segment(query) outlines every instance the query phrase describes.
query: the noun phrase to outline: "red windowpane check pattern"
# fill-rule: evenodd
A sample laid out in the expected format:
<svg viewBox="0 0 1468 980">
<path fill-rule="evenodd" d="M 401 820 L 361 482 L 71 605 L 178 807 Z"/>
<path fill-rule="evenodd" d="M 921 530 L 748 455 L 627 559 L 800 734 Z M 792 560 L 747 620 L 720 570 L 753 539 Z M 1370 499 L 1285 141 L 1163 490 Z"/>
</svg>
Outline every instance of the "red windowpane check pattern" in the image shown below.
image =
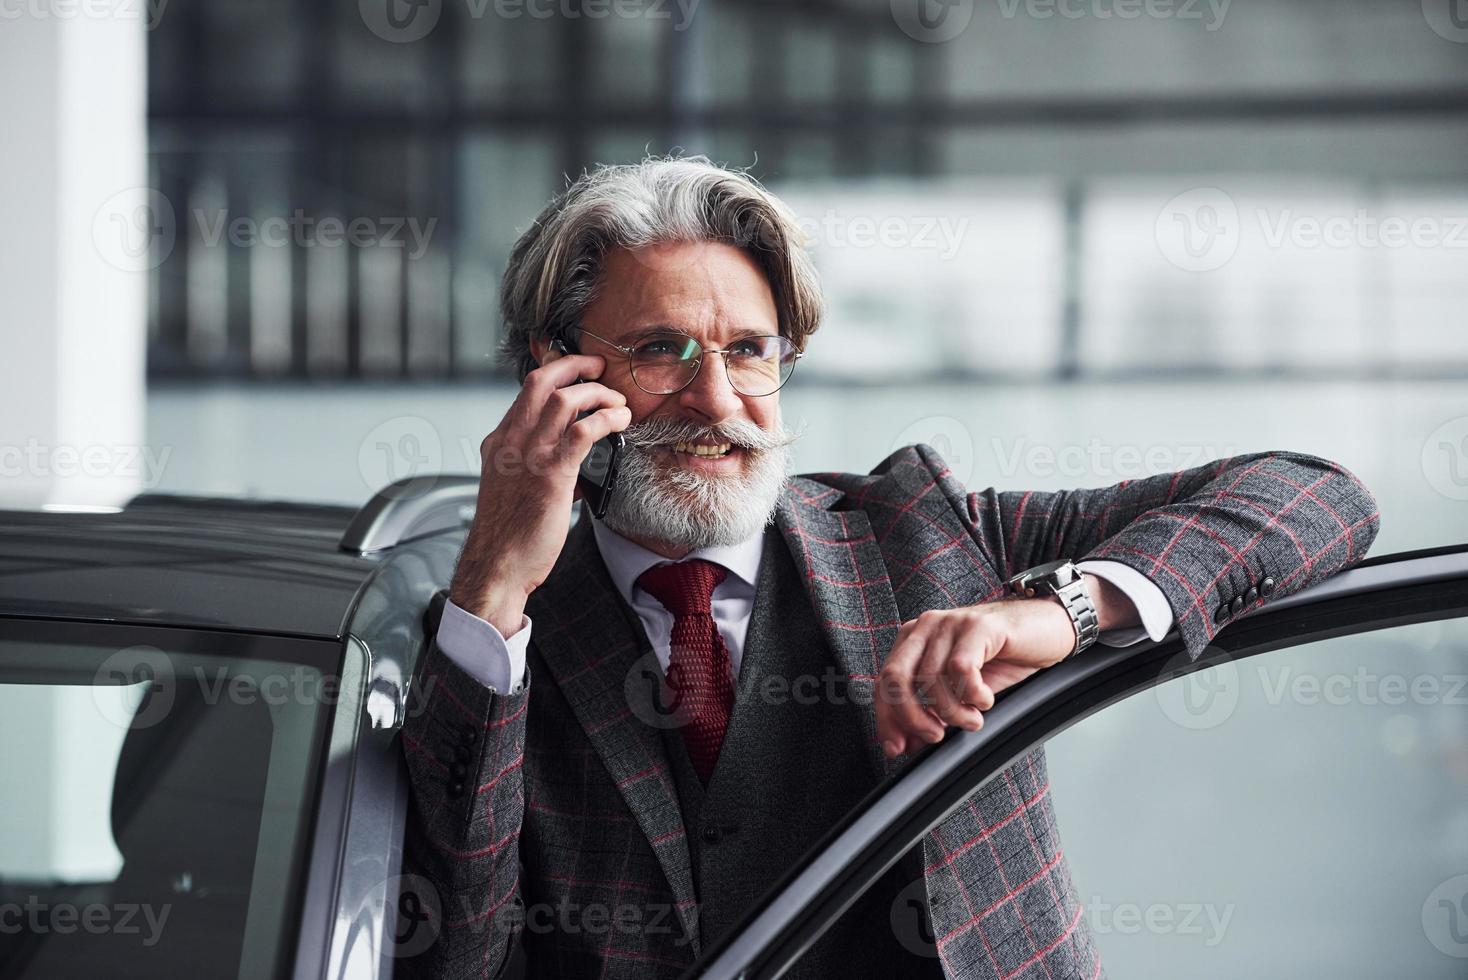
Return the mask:
<svg viewBox="0 0 1468 980">
<path fill-rule="evenodd" d="M 707 784 L 719 753 L 732 712 L 733 694 L 729 653 L 710 611 L 714 588 L 724 580 L 728 570 L 715 563 L 695 558 L 684 562 L 654 566 L 638 577 L 637 585 L 658 600 L 674 617 L 667 676 L 680 716 L 685 719 L 681 731 L 691 762 L 701 779 Z"/>
</svg>

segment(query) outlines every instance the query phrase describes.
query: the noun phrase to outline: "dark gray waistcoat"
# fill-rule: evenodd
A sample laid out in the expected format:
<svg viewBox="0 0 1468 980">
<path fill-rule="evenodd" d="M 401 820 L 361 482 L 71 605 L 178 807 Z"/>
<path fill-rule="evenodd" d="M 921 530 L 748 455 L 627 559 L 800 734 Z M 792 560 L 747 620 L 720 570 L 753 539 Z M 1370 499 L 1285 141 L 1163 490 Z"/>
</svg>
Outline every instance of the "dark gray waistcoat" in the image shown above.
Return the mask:
<svg viewBox="0 0 1468 980">
<path fill-rule="evenodd" d="M 791 555 L 776 528 L 768 528 L 752 616 L 747 632 L 732 716 L 717 764 L 706 789 L 693 769 L 677 729 L 665 729 L 664 736 L 678 790 L 700 905 L 700 930 L 705 951 L 732 928 L 797 859 L 879 782 L 861 730 L 860 713 L 871 709 L 852 700 L 823 637 Z M 936 958 L 909 951 L 927 930 L 919 848 L 890 869 L 785 975 L 792 978 L 943 977 Z"/>
</svg>

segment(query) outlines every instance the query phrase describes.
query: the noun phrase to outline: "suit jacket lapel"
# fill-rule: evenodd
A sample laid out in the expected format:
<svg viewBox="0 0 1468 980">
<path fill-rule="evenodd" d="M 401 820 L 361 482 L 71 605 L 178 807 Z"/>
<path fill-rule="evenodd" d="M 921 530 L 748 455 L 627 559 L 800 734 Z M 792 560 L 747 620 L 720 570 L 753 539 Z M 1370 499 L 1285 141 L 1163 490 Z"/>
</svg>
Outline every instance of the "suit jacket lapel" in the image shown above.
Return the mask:
<svg viewBox="0 0 1468 980">
<path fill-rule="evenodd" d="M 531 639 L 653 849 L 672 890 L 677 911 L 696 956 L 699 949 L 696 897 L 686 834 L 676 790 L 659 731 L 657 706 L 643 681 L 661 677 L 657 661 L 638 618 L 619 596 L 598 551 L 584 507 L 551 574 L 527 601 L 527 612 L 535 622 Z"/>
<path fill-rule="evenodd" d="M 820 626 L 838 663 L 851 682 L 853 700 L 871 706 L 877 676 L 902 622 L 887 567 L 867 516 L 862 510 L 833 511 L 827 508 L 842 496 L 841 491 L 796 476 L 787 480 L 775 518 L 800 571 Z M 892 774 L 900 767 L 895 760 L 887 760 L 877 739 L 874 711 L 862 712 L 871 761 L 878 777 Z"/>
</svg>

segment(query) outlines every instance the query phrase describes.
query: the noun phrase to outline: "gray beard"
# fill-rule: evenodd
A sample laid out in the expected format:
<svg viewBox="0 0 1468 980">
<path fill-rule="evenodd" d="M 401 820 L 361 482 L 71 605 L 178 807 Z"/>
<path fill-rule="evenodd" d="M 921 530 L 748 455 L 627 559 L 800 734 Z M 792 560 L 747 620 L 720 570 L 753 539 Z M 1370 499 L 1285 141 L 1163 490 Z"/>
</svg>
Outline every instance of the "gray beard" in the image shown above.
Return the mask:
<svg viewBox="0 0 1468 980">
<path fill-rule="evenodd" d="M 607 527 L 625 537 L 647 537 L 673 549 L 693 550 L 739 544 L 759 533 L 773 521 L 789 465 L 788 443 L 776 447 L 744 450 L 746 461 L 744 472 L 723 476 L 704 475 L 658 463 L 654 458 L 655 448 L 628 444 L 623 454 L 617 483 L 603 520 Z"/>
</svg>

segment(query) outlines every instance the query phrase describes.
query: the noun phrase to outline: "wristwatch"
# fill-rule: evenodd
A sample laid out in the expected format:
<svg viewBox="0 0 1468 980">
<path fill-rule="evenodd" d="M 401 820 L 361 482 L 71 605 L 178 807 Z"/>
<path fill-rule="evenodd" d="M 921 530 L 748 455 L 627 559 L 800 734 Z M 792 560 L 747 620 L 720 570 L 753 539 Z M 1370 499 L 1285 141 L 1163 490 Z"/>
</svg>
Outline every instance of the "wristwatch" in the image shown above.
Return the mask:
<svg viewBox="0 0 1468 980">
<path fill-rule="evenodd" d="M 1065 660 L 1084 650 L 1096 642 L 1099 636 L 1099 618 L 1080 572 L 1072 561 L 1064 559 L 1033 567 L 1014 576 L 1007 583 L 1015 594 L 1022 597 L 1056 596 L 1070 617 L 1076 633 L 1076 644 Z"/>
</svg>

